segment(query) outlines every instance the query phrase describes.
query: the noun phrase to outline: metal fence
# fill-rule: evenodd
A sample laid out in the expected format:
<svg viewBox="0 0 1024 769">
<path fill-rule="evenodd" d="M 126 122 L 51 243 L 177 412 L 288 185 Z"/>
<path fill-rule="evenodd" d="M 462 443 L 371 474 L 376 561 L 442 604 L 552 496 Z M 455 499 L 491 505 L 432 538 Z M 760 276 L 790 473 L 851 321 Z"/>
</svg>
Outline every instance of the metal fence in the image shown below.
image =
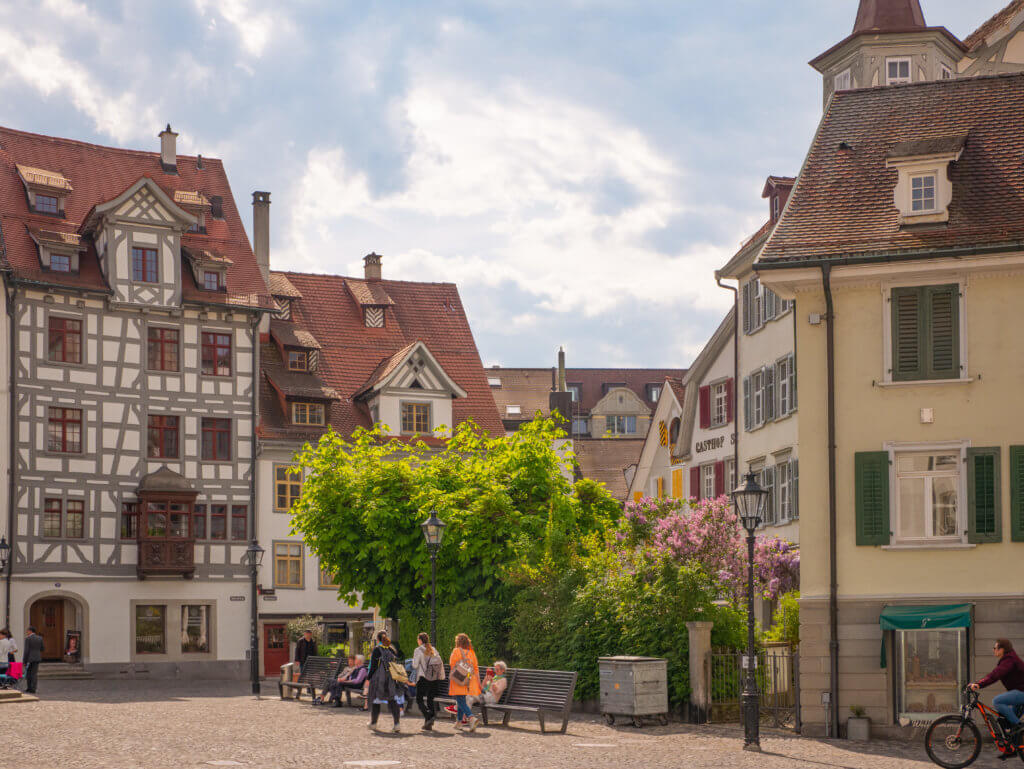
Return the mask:
<svg viewBox="0 0 1024 769">
<path fill-rule="evenodd" d="M 790 728 L 800 733 L 799 660 L 798 650 L 787 646 L 771 646 L 757 652 L 756 678 L 760 695 L 760 713 L 762 723 L 781 728 Z M 741 695 L 743 690 L 743 664 L 744 652 L 725 649 L 714 649 L 709 655 L 709 664 L 711 687 L 711 706 L 710 721 L 720 723 L 742 723 Z"/>
</svg>

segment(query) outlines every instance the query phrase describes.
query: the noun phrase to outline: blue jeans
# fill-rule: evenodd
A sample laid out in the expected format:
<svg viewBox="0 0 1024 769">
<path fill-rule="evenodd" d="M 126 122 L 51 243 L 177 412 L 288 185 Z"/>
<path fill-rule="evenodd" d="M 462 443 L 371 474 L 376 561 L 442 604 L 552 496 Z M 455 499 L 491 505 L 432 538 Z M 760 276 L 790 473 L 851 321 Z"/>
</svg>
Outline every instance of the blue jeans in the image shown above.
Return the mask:
<svg viewBox="0 0 1024 769">
<path fill-rule="evenodd" d="M 455 695 L 457 714 L 457 718 L 460 720 L 464 720 L 468 719 L 472 716 L 472 712 L 467 702 L 467 695 Z"/>
<path fill-rule="evenodd" d="M 1015 712 L 1016 707 L 1024 704 L 1024 691 L 1018 690 L 1010 690 L 996 696 L 993 701 L 994 708 L 1014 727 L 1020 722 Z"/>
</svg>

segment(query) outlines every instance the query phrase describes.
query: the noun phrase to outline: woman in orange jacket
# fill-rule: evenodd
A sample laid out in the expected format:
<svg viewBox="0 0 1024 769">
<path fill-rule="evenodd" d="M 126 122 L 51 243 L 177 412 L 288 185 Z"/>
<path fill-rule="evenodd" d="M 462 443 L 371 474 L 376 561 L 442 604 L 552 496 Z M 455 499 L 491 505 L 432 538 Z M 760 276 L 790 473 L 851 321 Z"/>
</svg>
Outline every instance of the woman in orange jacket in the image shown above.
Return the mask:
<svg viewBox="0 0 1024 769">
<path fill-rule="evenodd" d="M 481 696 L 478 662 L 469 637 L 464 633 L 459 633 L 454 640 L 456 645 L 451 654 L 450 659 L 449 694 L 454 696 L 456 700 L 456 730 L 467 726 L 470 731 L 474 731 L 477 724 L 477 719 L 473 714 L 467 702 L 467 695 Z M 460 664 L 465 668 L 470 668 L 466 676 L 461 681 L 458 673 Z"/>
</svg>

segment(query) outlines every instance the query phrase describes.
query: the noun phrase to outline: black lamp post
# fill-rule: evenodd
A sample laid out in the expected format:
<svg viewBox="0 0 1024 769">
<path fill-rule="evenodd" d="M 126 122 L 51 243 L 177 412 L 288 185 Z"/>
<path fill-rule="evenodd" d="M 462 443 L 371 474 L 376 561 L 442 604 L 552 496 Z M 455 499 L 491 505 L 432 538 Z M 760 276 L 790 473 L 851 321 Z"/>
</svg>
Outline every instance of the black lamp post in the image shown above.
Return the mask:
<svg viewBox="0 0 1024 769">
<path fill-rule="evenodd" d="M 4 572 L 9 562 L 11 551 L 11 546 L 6 540 L 6 536 L 0 536 L 0 573 Z M 8 578 L 8 589 L 6 594 L 5 609 L 5 627 L 9 626 L 10 616 L 10 591 L 9 589 L 10 583 Z"/>
<path fill-rule="evenodd" d="M 429 519 L 421 524 L 424 537 L 431 561 L 431 643 L 436 645 L 438 642 L 436 626 L 437 621 L 436 612 L 436 557 L 442 541 L 446 524 L 437 517 L 436 511 L 432 510 Z"/>
<path fill-rule="evenodd" d="M 258 606 L 257 573 L 265 552 L 254 537 L 242 557 L 242 564 L 249 567 L 251 580 L 251 621 L 250 644 L 250 673 L 252 689 L 252 693 L 258 697 L 260 693 L 258 634 Z"/>
<path fill-rule="evenodd" d="M 768 492 L 759 485 L 754 473 L 747 473 L 744 485 L 730 493 L 738 516 L 747 534 L 748 560 L 748 637 L 745 674 L 742 696 L 742 708 L 744 719 L 744 750 L 760 751 L 759 734 L 759 693 L 755 674 L 756 666 L 756 657 L 754 627 L 754 577 L 753 568 L 755 537 L 755 532 L 762 520 Z"/>
</svg>

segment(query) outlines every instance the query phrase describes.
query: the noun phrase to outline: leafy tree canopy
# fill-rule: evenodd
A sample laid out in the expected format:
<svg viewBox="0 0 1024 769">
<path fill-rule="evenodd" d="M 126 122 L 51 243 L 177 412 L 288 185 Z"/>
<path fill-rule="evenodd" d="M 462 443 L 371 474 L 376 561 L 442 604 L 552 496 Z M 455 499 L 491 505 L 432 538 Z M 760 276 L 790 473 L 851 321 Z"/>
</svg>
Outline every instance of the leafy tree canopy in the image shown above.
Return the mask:
<svg viewBox="0 0 1024 769">
<path fill-rule="evenodd" d="M 421 606 L 429 600 L 430 562 L 420 527 L 434 509 L 447 526 L 437 560 L 438 602 L 443 604 L 475 599 L 502 600 L 511 570 L 562 554 L 591 532 L 604 532 L 618 516 L 619 506 L 603 487 L 587 481 L 571 483 L 572 452 L 560 450 L 566 436 L 551 420 L 539 417 L 509 437 L 490 438 L 470 422 L 461 423 L 441 448 L 389 438 L 379 429 L 356 431 L 349 440 L 331 430 L 314 446 L 307 445 L 296 457 L 296 466 L 307 469 L 302 495 L 292 508 L 292 529 L 336 578 L 343 599 L 377 607 L 387 616 L 396 616 L 402 607 Z"/>
</svg>

